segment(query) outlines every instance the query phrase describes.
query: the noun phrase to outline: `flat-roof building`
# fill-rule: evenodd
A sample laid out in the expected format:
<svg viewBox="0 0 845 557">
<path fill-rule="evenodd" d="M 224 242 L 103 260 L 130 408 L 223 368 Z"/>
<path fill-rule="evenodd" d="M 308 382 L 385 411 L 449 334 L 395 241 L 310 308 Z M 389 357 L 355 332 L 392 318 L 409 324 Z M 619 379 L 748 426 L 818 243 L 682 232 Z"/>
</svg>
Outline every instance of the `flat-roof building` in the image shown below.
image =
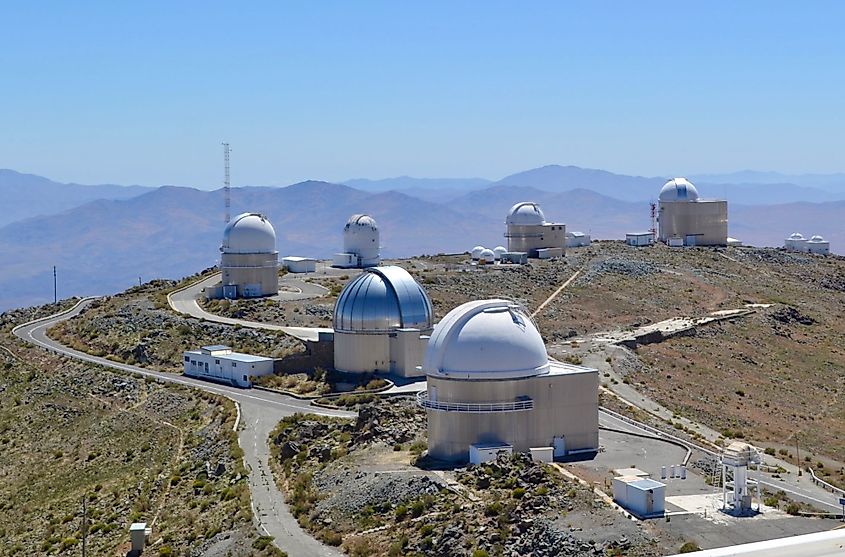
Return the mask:
<svg viewBox="0 0 845 557">
<path fill-rule="evenodd" d="M 200 350 L 188 351 L 183 352 L 184 375 L 242 387 L 250 387 L 252 383 L 251 377 L 255 377 L 272 374 L 274 370 L 274 359 L 266 357 L 236 352 L 229 347 L 224 345 L 202 346 Z"/>
</svg>

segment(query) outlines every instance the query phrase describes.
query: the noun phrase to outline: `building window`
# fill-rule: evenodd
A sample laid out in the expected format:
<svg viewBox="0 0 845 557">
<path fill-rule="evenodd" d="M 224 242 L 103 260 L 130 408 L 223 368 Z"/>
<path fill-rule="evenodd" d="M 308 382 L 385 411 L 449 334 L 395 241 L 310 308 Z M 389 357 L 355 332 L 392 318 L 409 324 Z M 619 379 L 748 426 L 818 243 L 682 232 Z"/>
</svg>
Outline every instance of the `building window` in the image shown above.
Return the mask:
<svg viewBox="0 0 845 557">
<path fill-rule="evenodd" d="M 189 356 L 185 356 L 184 359 L 185 362 L 189 362 L 190 360 Z"/>
<path fill-rule="evenodd" d="M 215 359 L 215 364 L 219 365 L 220 364 L 220 360 L 219 359 Z"/>
<path fill-rule="evenodd" d="M 232 362 L 232 366 L 233 368 L 237 367 L 237 363 L 236 362 Z"/>
</svg>

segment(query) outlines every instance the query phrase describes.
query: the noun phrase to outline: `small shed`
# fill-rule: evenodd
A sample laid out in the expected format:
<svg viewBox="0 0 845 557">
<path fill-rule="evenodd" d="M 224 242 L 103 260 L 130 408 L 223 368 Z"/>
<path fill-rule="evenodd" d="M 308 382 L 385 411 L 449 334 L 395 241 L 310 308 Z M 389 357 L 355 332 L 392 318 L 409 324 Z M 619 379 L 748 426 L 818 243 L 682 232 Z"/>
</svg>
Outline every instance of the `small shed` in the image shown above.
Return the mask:
<svg viewBox="0 0 845 557">
<path fill-rule="evenodd" d="M 543 248 L 537 249 L 537 257 L 540 259 L 551 259 L 556 258 L 563 257 L 564 253 L 563 248 L 557 247 L 551 247 L 549 248 Z"/>
<path fill-rule="evenodd" d="M 131 552 L 136 555 L 140 555 L 144 551 L 145 545 L 151 533 L 151 528 L 147 528 L 146 523 L 132 523 L 129 528 L 131 545 Z"/>
<path fill-rule="evenodd" d="M 512 445 L 501 443 L 480 443 L 470 445 L 469 450 L 469 459 L 472 464 L 481 464 L 495 460 L 500 453 L 504 453 L 510 456 L 513 452 Z"/>
<path fill-rule="evenodd" d="M 581 247 L 590 246 L 591 242 L 591 236 L 579 231 L 568 231 L 565 235 L 565 244 L 567 248 Z"/>
<path fill-rule="evenodd" d="M 183 352 L 184 368 L 184 375 L 247 388 L 252 386 L 250 377 L 268 375 L 273 374 L 274 360 L 271 358 L 235 352 L 230 347 L 223 345 L 203 346 L 199 351 L 187 351 Z"/>
<path fill-rule="evenodd" d="M 665 484 L 658 481 L 640 476 L 620 476 L 613 479 L 613 497 L 615 502 L 638 517 L 643 518 L 649 518 L 663 516 L 665 509 Z"/>
<path fill-rule="evenodd" d="M 650 232 L 635 232 L 631 233 L 626 233 L 626 244 L 633 246 L 647 246 L 653 244 L 653 234 Z"/>
<path fill-rule="evenodd" d="M 518 264 L 522 265 L 527 264 L 528 260 L 527 252 L 503 252 L 500 257 L 500 261 L 503 263 Z"/>
<path fill-rule="evenodd" d="M 301 273 L 316 272 L 316 259 L 297 256 L 287 256 L 282 259 L 283 265 L 290 273 Z"/>
</svg>

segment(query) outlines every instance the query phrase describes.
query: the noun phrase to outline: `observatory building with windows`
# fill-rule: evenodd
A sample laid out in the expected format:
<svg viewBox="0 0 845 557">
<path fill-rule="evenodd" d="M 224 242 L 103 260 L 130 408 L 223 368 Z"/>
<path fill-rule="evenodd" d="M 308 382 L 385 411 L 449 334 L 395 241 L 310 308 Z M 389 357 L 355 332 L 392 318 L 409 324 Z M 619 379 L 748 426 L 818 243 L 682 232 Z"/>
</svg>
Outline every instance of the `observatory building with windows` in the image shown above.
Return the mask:
<svg viewBox="0 0 845 557">
<path fill-rule="evenodd" d="M 452 310 L 436 325 L 428 343 L 422 368 L 427 377 L 427 390 L 418 395 L 418 402 L 427 412 L 429 454 L 436 459 L 455 462 L 466 462 L 472 453 L 478 454 L 485 447 L 524 452 L 534 449 L 552 449 L 556 458 L 595 452 L 598 447 L 598 373 L 596 369 L 561 363 L 549 359 L 542 337 L 528 315 L 512 301 L 501 299 L 468 302 Z"/>
<path fill-rule="evenodd" d="M 364 214 L 355 214 L 350 217 L 344 228 L 343 235 L 344 251 L 334 255 L 333 266 L 343 268 L 364 268 L 378 266 L 380 262 L 380 238 L 379 229 L 375 221 L 371 216 Z"/>
<path fill-rule="evenodd" d="M 511 207 L 506 218 L 506 231 L 505 236 L 508 242 L 508 252 L 522 252 L 533 258 L 546 258 L 559 257 L 564 255 L 566 244 L 566 235 L 565 224 L 546 222 L 545 217 L 539 205 L 533 202 L 520 202 Z"/>
<path fill-rule="evenodd" d="M 249 298 L 276 295 L 278 291 L 278 253 L 276 249 L 276 232 L 267 217 L 258 213 L 243 213 L 233 218 L 225 228 L 222 243 L 220 247 L 221 257 L 220 266 L 222 273 L 221 284 L 206 289 L 206 298 Z"/>
<path fill-rule="evenodd" d="M 727 200 L 701 200 L 694 185 L 683 177 L 670 179 L 662 188 L 659 195 L 658 221 L 659 227 L 658 239 L 671 246 L 726 246 L 728 242 Z"/>
<path fill-rule="evenodd" d="M 419 370 L 427 341 L 433 326 L 433 310 L 431 302 L 421 285 L 403 268 L 396 266 L 369 267 L 346 285 L 337 300 L 333 316 L 334 338 L 334 366 L 338 371 L 359 373 L 374 372 L 394 373 L 402 376 L 419 376 L 423 373 Z"/>
</svg>

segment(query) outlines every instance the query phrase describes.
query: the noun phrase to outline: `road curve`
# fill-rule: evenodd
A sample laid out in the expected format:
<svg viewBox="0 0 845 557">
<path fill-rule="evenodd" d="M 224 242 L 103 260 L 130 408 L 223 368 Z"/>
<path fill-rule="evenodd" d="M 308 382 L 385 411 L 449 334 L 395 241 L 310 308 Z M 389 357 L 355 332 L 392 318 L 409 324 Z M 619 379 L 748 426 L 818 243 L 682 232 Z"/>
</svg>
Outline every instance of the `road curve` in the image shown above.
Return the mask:
<svg viewBox="0 0 845 557">
<path fill-rule="evenodd" d="M 205 287 L 212 286 L 220 282 L 220 272 L 209 277 L 191 284 L 186 287 L 168 294 L 167 299 L 170 306 L 176 312 L 196 318 L 229 325 L 238 325 L 249 328 L 277 331 L 283 332 L 302 340 L 317 341 L 319 332 L 324 331 L 328 332 L 332 329 L 323 328 L 286 326 L 225 317 L 208 312 L 199 306 L 197 299 Z M 300 289 L 314 286 L 302 281 Z"/>
<path fill-rule="evenodd" d="M 136 366 L 116 362 L 81 352 L 65 346 L 47 337 L 47 330 L 55 324 L 78 315 L 96 298 L 85 298 L 65 312 L 20 325 L 13 329 L 13 334 L 26 342 L 74 359 L 99 365 L 125 372 L 137 374 L 164 382 L 184 385 L 227 397 L 240 406 L 242 429 L 239 434 L 239 443 L 244 452 L 244 458 L 249 477 L 254 519 L 259 530 L 263 533 L 274 537 L 274 542 L 278 547 L 292 556 L 319 557 L 342 557 L 340 552 L 317 541 L 301 528 L 291 514 L 272 476 L 269 464 L 268 435 L 282 418 L 298 412 L 308 412 L 326 416 L 353 417 L 355 414 L 313 407 L 309 403 L 278 393 L 248 390 L 206 382 L 201 380 L 168 373 L 158 372 Z"/>
</svg>

